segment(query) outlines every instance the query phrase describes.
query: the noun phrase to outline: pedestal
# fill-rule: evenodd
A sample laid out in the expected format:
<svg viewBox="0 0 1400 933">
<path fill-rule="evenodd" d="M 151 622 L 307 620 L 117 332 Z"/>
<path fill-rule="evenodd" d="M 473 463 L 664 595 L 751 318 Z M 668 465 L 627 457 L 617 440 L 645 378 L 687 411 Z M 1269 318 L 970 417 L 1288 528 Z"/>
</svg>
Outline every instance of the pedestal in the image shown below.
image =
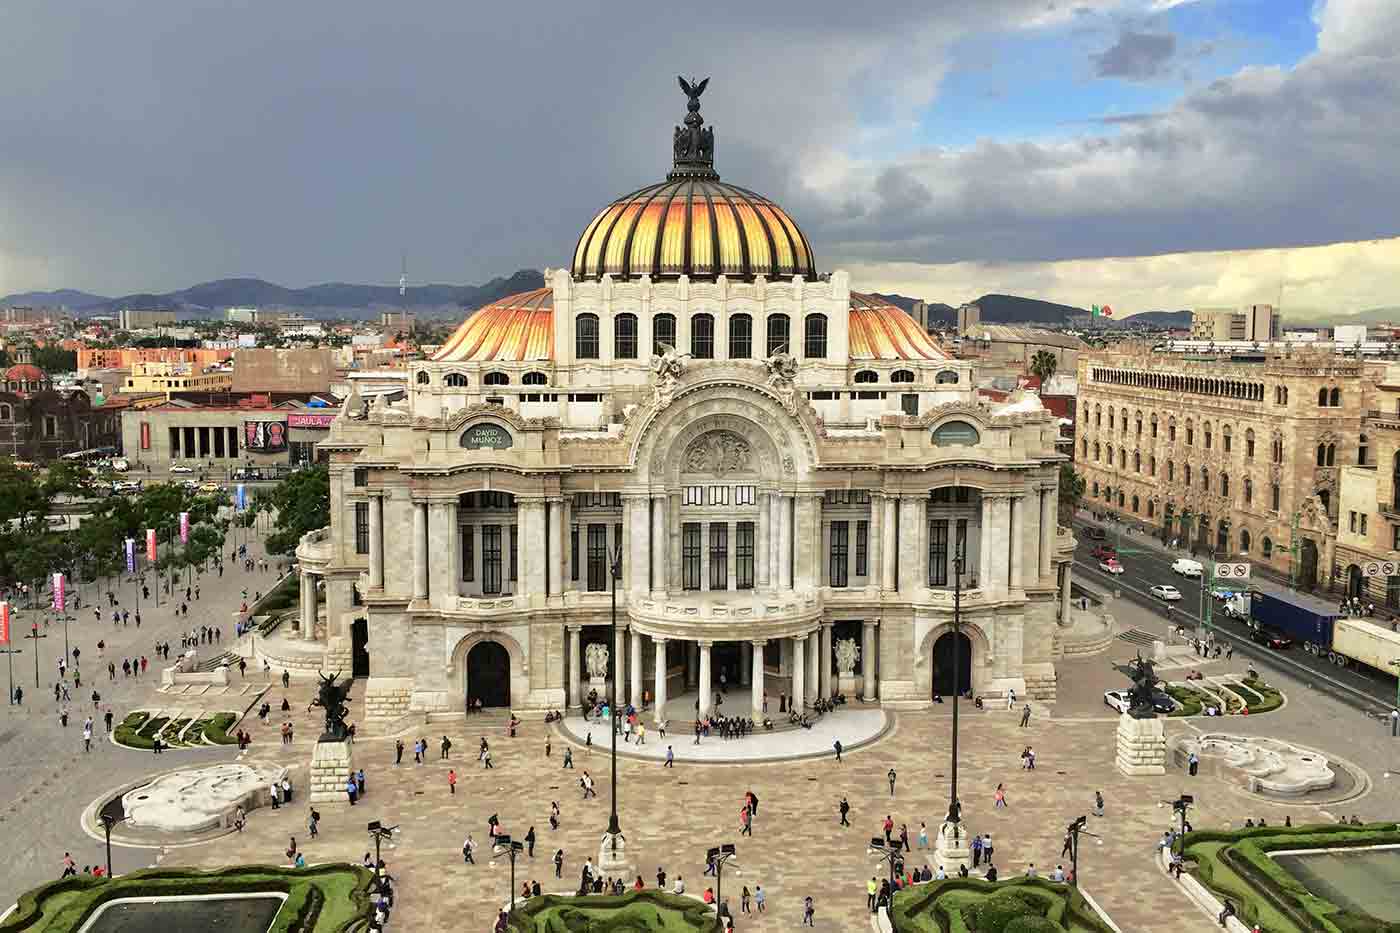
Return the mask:
<svg viewBox="0 0 1400 933">
<path fill-rule="evenodd" d="M 310 768 L 309 790 L 311 803 L 324 803 L 349 802 L 344 789 L 352 767 L 351 742 L 344 740 L 324 740 L 316 742 Z"/>
<path fill-rule="evenodd" d="M 1166 745 L 1163 720 L 1159 718 L 1136 719 L 1125 713 L 1120 716 L 1117 732 L 1116 764 L 1121 773 L 1131 776 L 1152 775 L 1161 775 L 1165 773 Z"/>
<path fill-rule="evenodd" d="M 856 699 L 858 695 L 857 690 L 857 679 L 853 673 L 849 674 L 842 673 L 837 675 L 837 689 L 838 693 L 845 696 L 850 700 Z"/>
<path fill-rule="evenodd" d="M 625 835 L 621 833 L 616 834 L 604 833 L 601 843 L 597 863 L 598 870 L 605 875 L 621 877 L 625 880 L 635 874 L 626 855 L 626 844 Z"/>
<path fill-rule="evenodd" d="M 970 844 L 971 835 L 966 826 L 960 823 L 943 822 L 938 829 L 934 849 L 934 865 L 943 867 L 950 877 L 955 875 L 959 865 L 971 866 L 972 862 Z"/>
</svg>

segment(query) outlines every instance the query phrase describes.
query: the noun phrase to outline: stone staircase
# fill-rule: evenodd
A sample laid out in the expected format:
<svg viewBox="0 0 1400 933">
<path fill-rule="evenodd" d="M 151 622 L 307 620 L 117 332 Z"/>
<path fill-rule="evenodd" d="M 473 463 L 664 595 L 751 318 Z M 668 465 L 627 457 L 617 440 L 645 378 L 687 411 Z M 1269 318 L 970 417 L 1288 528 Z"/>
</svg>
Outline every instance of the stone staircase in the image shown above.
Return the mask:
<svg viewBox="0 0 1400 933">
<path fill-rule="evenodd" d="M 201 661 L 195 669 L 199 672 L 212 672 L 225 664 L 236 669 L 240 656 L 234 651 L 228 650 L 216 656 Z"/>
</svg>

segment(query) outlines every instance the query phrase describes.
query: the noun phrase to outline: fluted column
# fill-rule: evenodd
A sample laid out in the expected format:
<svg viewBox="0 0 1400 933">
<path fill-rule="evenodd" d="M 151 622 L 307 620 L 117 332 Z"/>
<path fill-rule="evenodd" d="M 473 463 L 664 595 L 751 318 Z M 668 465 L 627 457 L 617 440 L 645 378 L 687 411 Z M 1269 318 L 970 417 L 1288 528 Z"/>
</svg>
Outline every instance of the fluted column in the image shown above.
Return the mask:
<svg viewBox="0 0 1400 933">
<path fill-rule="evenodd" d="M 754 538 L 755 570 L 755 588 L 762 590 L 768 589 L 771 585 L 770 569 L 771 557 L 769 542 L 771 532 L 770 509 L 769 505 L 770 495 L 762 492 L 758 498 L 758 514 L 755 521 Z"/>
<path fill-rule="evenodd" d="M 546 593 L 549 553 L 546 547 L 546 502 L 540 499 L 522 500 L 519 509 L 521 520 L 519 526 L 521 537 L 519 545 L 520 577 L 524 592 L 536 599 L 540 598 Z"/>
<path fill-rule="evenodd" d="M 654 722 L 659 723 L 665 720 L 664 710 L 667 700 L 667 670 L 666 647 L 667 643 L 665 639 L 653 638 L 654 654 L 654 685 L 653 690 L 655 705 L 655 713 Z"/>
<path fill-rule="evenodd" d="M 649 496 L 624 496 L 623 534 L 625 539 L 623 543 L 623 577 L 620 585 L 624 592 L 649 589 L 650 557 L 647 549 L 649 537 Z"/>
<path fill-rule="evenodd" d="M 806 702 L 810 705 L 814 705 L 818 695 L 818 690 L 820 667 L 820 634 L 817 630 L 809 635 L 807 642 L 808 659 L 806 676 L 804 681 Z"/>
<path fill-rule="evenodd" d="M 887 495 L 883 499 L 882 552 L 881 589 L 893 592 L 896 588 L 896 571 L 898 555 L 896 520 L 898 501 L 897 496 Z"/>
<path fill-rule="evenodd" d="M 793 513 L 793 498 L 788 496 L 780 496 L 779 503 L 780 538 L 778 559 L 780 588 L 789 590 L 793 588 Z"/>
<path fill-rule="evenodd" d="M 920 528 L 923 500 L 911 497 L 900 499 L 900 513 L 897 545 L 899 554 L 898 588 L 901 593 L 911 593 L 927 584 L 927 579 L 925 567 L 927 555 L 920 553 Z"/>
<path fill-rule="evenodd" d="M 993 581 L 993 540 L 995 533 L 993 514 L 994 510 L 994 496 L 983 494 L 981 500 L 981 518 L 979 532 L 978 586 L 984 593 L 990 593 L 995 589 Z"/>
<path fill-rule="evenodd" d="M 643 645 L 641 633 L 634 628 L 631 632 L 630 658 L 631 666 L 631 683 L 629 701 L 640 710 L 642 706 L 643 694 Z"/>
<path fill-rule="evenodd" d="M 877 648 L 876 625 L 875 621 L 864 621 L 862 629 L 862 653 L 861 657 L 863 676 L 863 697 L 866 702 L 873 701 L 876 697 L 877 661 L 876 654 Z"/>
<path fill-rule="evenodd" d="M 867 585 L 882 586 L 883 568 L 883 560 L 884 496 L 875 492 L 871 497 L 870 516 L 868 528 Z"/>
<path fill-rule="evenodd" d="M 417 600 L 425 600 L 429 594 L 428 565 L 428 522 L 427 503 L 414 501 L 413 505 L 413 542 L 414 584 L 413 597 Z"/>
<path fill-rule="evenodd" d="M 800 710 L 803 704 L 805 696 L 805 666 L 807 650 L 806 645 L 808 636 L 793 636 L 792 664 L 792 705 L 796 710 Z"/>
<path fill-rule="evenodd" d="M 1023 590 L 1023 574 L 1026 498 L 1021 494 L 1008 499 L 1008 526 L 1011 542 L 1009 584 L 1010 590 L 1017 591 Z"/>
<path fill-rule="evenodd" d="M 568 529 L 565 524 L 562 498 L 557 497 L 547 500 L 550 526 L 547 580 L 548 594 L 552 596 L 562 595 L 564 588 L 563 582 L 566 568 L 564 555 Z"/>
<path fill-rule="evenodd" d="M 751 658 L 750 663 L 751 708 L 754 721 L 761 724 L 763 716 L 762 704 L 764 691 L 764 668 L 763 659 L 765 640 L 755 640 L 750 645 Z"/>
<path fill-rule="evenodd" d="M 664 592 L 667 588 L 666 578 L 669 547 L 667 524 L 667 500 L 665 496 L 653 496 L 651 502 L 651 532 L 650 549 L 651 571 L 650 589 L 654 592 Z"/>
<path fill-rule="evenodd" d="M 1038 575 L 1042 581 L 1053 573 L 1052 559 L 1056 527 L 1056 521 L 1054 495 L 1051 490 L 1045 489 L 1040 491 L 1040 515 L 1038 569 Z"/>
<path fill-rule="evenodd" d="M 612 677 L 614 681 L 614 692 L 619 707 L 625 703 L 626 685 L 626 646 L 628 627 L 623 625 L 617 625 L 615 629 L 613 649 Z"/>
<path fill-rule="evenodd" d="M 699 644 L 699 705 L 700 716 L 706 715 L 711 711 L 712 705 L 711 670 L 711 650 L 712 642 L 702 640 Z"/>
<path fill-rule="evenodd" d="M 568 708 L 572 711 L 577 710 L 581 705 L 580 665 L 579 660 L 581 626 L 568 626 L 567 630 L 568 644 L 568 668 L 566 674 Z"/>
<path fill-rule="evenodd" d="M 314 640 L 314 631 L 317 608 L 315 586 L 315 577 L 309 573 L 301 573 L 300 578 L 300 623 L 302 638 L 307 641 Z"/>
<path fill-rule="evenodd" d="M 382 589 L 384 584 L 383 543 L 383 496 L 376 494 L 369 497 L 369 585 L 371 589 Z"/>
<path fill-rule="evenodd" d="M 832 649 L 832 641 L 833 627 L 832 623 L 823 623 L 820 632 L 820 654 L 818 683 L 819 687 L 819 695 L 824 699 L 829 699 L 833 694 L 831 683 Z"/>
</svg>

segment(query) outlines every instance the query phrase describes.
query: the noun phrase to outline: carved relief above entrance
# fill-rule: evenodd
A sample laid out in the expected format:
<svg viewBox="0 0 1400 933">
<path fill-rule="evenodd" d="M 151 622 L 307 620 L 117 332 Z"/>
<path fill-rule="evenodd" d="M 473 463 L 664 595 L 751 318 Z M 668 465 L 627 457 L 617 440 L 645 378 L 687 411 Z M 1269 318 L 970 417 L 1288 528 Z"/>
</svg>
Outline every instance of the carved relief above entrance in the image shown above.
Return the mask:
<svg viewBox="0 0 1400 933">
<path fill-rule="evenodd" d="M 737 472 L 750 472 L 753 468 L 753 453 L 748 441 L 735 432 L 723 430 L 706 433 L 693 441 L 687 449 L 683 459 L 684 472 L 722 476 Z"/>
</svg>

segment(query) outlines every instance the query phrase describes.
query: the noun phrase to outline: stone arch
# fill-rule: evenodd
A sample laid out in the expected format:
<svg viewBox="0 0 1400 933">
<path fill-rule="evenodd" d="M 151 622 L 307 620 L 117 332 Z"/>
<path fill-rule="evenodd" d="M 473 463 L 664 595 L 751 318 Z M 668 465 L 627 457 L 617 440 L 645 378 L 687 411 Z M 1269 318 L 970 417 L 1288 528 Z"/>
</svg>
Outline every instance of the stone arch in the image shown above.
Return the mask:
<svg viewBox="0 0 1400 933">
<path fill-rule="evenodd" d="M 953 631 L 952 621 L 940 621 L 930 628 L 920 641 L 915 661 L 916 685 L 917 695 L 924 698 L 931 698 L 934 684 L 933 660 L 935 647 L 942 636 Z M 989 638 L 978 621 L 965 621 L 960 624 L 960 631 L 969 639 L 971 647 L 971 688 L 975 695 L 990 676 L 991 663 L 993 655 Z"/>
<path fill-rule="evenodd" d="M 448 681 L 452 691 L 461 691 L 463 701 L 471 689 L 467 681 L 467 660 L 471 649 L 482 643 L 494 643 L 504 648 L 509 657 L 510 698 L 513 705 L 518 706 L 529 696 L 528 654 L 524 647 L 513 637 L 502 631 L 473 631 L 460 638 L 450 653 L 447 668 Z"/>
</svg>

